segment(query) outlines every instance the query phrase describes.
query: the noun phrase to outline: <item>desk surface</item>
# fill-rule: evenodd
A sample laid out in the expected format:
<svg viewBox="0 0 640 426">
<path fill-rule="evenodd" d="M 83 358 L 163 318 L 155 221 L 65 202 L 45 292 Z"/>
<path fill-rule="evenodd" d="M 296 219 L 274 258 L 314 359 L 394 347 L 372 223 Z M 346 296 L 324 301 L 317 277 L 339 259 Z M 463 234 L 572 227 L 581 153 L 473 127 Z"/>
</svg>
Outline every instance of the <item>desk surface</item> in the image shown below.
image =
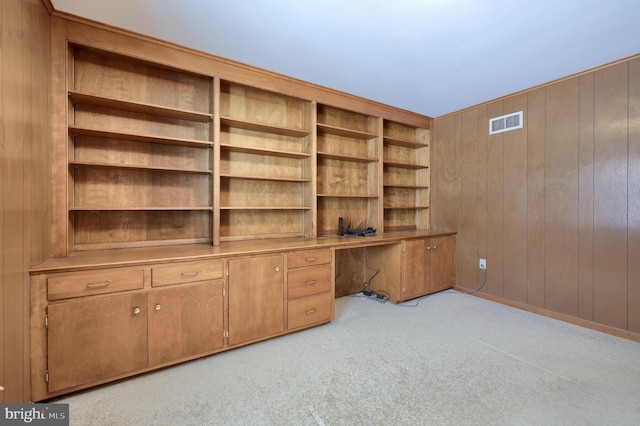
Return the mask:
<svg viewBox="0 0 640 426">
<path fill-rule="evenodd" d="M 48 259 L 42 263 L 30 269 L 31 274 L 45 273 L 55 271 L 69 271 L 108 267 L 140 265 L 152 263 L 210 259 L 222 257 L 232 257 L 263 254 L 295 250 L 326 248 L 343 249 L 375 246 L 398 243 L 403 240 L 433 237 L 455 234 L 455 231 L 433 230 L 422 230 L 418 231 L 392 232 L 367 237 L 355 236 L 334 236 L 311 239 L 301 238 L 272 239 L 226 242 L 217 246 L 202 244 L 196 244 L 173 246 L 117 249 L 76 252 L 66 257 Z"/>
</svg>

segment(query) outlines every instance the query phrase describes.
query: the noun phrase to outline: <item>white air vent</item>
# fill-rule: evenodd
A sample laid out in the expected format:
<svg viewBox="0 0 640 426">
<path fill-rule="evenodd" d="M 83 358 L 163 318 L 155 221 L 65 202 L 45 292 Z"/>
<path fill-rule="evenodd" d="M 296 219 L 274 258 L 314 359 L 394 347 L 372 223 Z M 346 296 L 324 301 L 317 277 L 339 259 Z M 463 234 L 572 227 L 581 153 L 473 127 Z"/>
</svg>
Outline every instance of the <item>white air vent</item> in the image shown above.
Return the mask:
<svg viewBox="0 0 640 426">
<path fill-rule="evenodd" d="M 490 119 L 489 122 L 489 133 L 490 135 L 507 131 L 518 129 L 523 127 L 523 111 L 518 111 L 520 112 L 513 113 Z"/>
</svg>

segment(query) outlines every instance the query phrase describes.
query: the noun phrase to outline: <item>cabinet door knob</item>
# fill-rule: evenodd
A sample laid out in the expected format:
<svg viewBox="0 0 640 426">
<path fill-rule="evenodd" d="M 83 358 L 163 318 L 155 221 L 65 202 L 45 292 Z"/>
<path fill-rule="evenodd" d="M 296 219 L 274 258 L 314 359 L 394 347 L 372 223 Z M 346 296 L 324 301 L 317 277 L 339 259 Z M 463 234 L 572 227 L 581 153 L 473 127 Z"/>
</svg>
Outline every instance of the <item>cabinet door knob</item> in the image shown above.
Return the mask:
<svg viewBox="0 0 640 426">
<path fill-rule="evenodd" d="M 278 266 L 276 266 L 275 269 L 276 272 L 279 272 L 280 271 L 280 267 Z"/>
<path fill-rule="evenodd" d="M 156 304 L 155 306 L 155 310 L 158 311 L 161 309 L 161 305 L 160 304 Z"/>
<path fill-rule="evenodd" d="M 431 246 L 427 246 L 427 250 L 430 251 L 431 250 Z"/>
<path fill-rule="evenodd" d="M 141 311 L 141 310 L 139 307 L 135 307 L 133 310 L 133 314 L 136 315 L 138 315 Z"/>
<path fill-rule="evenodd" d="M 433 251 L 437 251 L 437 246 L 434 245 L 433 247 Z"/>
</svg>

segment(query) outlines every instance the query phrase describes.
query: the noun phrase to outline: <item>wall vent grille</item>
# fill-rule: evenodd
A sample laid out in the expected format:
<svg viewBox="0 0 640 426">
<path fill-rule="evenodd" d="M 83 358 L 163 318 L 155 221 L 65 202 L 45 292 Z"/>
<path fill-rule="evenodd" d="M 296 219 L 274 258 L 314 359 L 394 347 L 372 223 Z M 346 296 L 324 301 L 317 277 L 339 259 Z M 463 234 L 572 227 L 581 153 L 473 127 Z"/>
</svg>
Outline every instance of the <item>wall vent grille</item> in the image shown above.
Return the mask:
<svg viewBox="0 0 640 426">
<path fill-rule="evenodd" d="M 509 114 L 498 117 L 492 118 L 489 121 L 489 134 L 491 135 L 508 131 L 523 128 L 523 111 L 518 112 Z"/>
</svg>

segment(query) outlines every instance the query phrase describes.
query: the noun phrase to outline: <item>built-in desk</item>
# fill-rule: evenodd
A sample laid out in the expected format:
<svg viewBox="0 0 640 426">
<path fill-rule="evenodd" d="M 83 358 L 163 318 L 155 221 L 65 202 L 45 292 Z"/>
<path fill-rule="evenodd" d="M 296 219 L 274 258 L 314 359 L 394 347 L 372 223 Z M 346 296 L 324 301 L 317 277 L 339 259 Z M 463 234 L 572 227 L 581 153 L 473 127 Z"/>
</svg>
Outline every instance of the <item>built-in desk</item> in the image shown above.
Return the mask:
<svg viewBox="0 0 640 426">
<path fill-rule="evenodd" d="M 322 324 L 334 320 L 334 297 L 360 292 L 369 281 L 371 289 L 397 303 L 455 285 L 455 233 L 443 231 L 392 232 L 368 237 L 336 236 L 313 239 L 297 238 L 226 242 L 219 246 L 197 245 L 76 252 L 67 257 L 50 259 L 31 269 L 31 398 L 37 401 Z"/>
</svg>

